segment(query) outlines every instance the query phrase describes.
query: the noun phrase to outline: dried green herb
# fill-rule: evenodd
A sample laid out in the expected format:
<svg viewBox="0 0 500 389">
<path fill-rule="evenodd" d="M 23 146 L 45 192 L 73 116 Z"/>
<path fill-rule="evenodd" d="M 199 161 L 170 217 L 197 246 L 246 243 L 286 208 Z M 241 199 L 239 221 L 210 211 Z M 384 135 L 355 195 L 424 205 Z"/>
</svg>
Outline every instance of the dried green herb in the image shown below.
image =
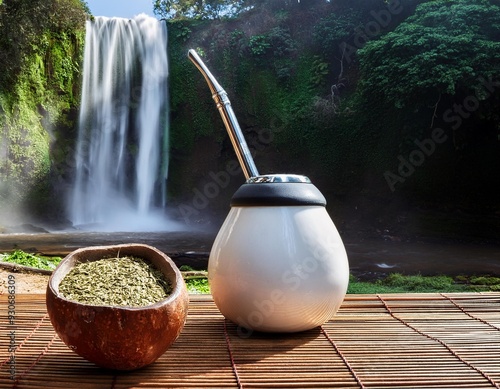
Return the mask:
<svg viewBox="0 0 500 389">
<path fill-rule="evenodd" d="M 73 268 L 62 280 L 59 285 L 59 291 L 62 296 L 70 300 L 92 305 L 131 306 L 144 306 L 156 303 L 167 297 L 172 292 L 172 287 L 169 281 L 165 279 L 162 273 L 150 263 L 141 258 L 126 256 L 122 257 L 107 258 L 96 261 L 80 263 Z"/>
</svg>

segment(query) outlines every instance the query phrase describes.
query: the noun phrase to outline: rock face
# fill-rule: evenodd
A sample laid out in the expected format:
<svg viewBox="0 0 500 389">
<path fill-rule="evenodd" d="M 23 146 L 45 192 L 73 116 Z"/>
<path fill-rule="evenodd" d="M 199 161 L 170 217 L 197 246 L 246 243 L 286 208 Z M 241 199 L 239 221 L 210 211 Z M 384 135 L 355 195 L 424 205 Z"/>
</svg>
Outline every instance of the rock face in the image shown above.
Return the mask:
<svg viewBox="0 0 500 389">
<path fill-rule="evenodd" d="M 26 215 L 56 218 L 61 217 L 64 206 L 63 201 L 52 201 L 64 187 L 71 161 L 67 157 L 71 154 L 77 108 L 79 103 L 79 65 L 84 42 L 86 13 L 83 4 L 77 1 L 64 0 L 60 1 L 32 2 L 23 0 L 2 4 L 0 12 L 0 63 L 2 70 L 0 77 L 0 216 L 3 225 L 18 224 L 26 220 Z"/>
</svg>

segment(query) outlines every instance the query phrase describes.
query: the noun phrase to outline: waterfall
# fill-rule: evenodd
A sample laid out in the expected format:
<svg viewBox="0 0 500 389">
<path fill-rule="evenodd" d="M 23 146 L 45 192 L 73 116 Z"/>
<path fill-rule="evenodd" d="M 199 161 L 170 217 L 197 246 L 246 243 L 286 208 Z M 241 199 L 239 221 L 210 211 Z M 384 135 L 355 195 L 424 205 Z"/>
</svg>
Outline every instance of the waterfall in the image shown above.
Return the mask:
<svg viewBox="0 0 500 389">
<path fill-rule="evenodd" d="M 166 24 L 142 13 L 132 19 L 99 17 L 87 21 L 83 68 L 82 92 L 75 162 L 76 175 L 69 206 L 70 217 L 74 225 L 101 230 L 126 231 L 138 231 L 162 229 L 167 226 L 163 223 L 166 192 L 166 183 L 168 168 L 168 69 Z"/>
</svg>

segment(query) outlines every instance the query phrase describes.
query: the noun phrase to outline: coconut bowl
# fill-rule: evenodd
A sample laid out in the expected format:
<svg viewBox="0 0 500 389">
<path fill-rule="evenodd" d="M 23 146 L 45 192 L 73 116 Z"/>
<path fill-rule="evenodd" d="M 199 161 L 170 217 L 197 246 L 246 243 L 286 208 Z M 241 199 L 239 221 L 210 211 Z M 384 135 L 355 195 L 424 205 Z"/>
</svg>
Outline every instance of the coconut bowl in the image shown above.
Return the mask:
<svg viewBox="0 0 500 389">
<path fill-rule="evenodd" d="M 77 354 L 100 367 L 119 370 L 134 370 L 153 363 L 165 352 L 178 337 L 184 326 L 187 315 L 189 298 L 186 286 L 179 270 L 172 260 L 156 248 L 141 244 L 125 244 L 117 245 L 80 248 L 64 258 L 52 274 L 48 282 L 46 297 L 47 310 L 53 326 L 62 341 Z M 59 292 L 59 285 L 63 278 L 79 263 L 99 260 L 103 258 L 117 255 L 139 257 L 149 261 L 162 272 L 166 279 L 171 282 L 172 292 L 168 297 L 154 304 L 140 307 L 102 306 L 84 304 L 66 299 Z"/>
</svg>

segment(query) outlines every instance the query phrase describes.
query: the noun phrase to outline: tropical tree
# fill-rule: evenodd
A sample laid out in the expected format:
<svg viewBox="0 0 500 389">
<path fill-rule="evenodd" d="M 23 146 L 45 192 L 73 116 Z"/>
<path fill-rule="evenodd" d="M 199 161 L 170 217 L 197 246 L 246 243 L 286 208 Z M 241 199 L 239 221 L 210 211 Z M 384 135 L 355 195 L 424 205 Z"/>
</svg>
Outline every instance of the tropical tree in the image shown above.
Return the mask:
<svg viewBox="0 0 500 389">
<path fill-rule="evenodd" d="M 278 10 L 293 7 L 307 8 L 312 7 L 318 4 L 328 4 L 332 2 L 325 0 L 229 0 L 154 0 L 154 11 L 157 16 L 166 19 L 218 19 L 228 17 L 234 17 L 245 11 L 257 8 L 265 8 L 268 10 Z"/>
<path fill-rule="evenodd" d="M 417 107 L 438 101 L 441 95 L 462 96 L 473 93 L 479 100 L 485 100 L 492 92 L 485 89 L 483 80 L 498 78 L 500 70 L 500 7 L 497 2 L 486 0 L 437 0 L 427 2 L 418 6 L 415 13 L 393 31 L 388 33 L 379 39 L 368 42 L 358 53 L 361 66 L 361 87 L 365 91 L 375 92 L 398 107 L 409 106 Z"/>
<path fill-rule="evenodd" d="M 242 8 L 243 4 L 243 0 L 154 0 L 154 13 L 158 16 L 165 19 L 216 19 L 236 15 Z"/>
</svg>

